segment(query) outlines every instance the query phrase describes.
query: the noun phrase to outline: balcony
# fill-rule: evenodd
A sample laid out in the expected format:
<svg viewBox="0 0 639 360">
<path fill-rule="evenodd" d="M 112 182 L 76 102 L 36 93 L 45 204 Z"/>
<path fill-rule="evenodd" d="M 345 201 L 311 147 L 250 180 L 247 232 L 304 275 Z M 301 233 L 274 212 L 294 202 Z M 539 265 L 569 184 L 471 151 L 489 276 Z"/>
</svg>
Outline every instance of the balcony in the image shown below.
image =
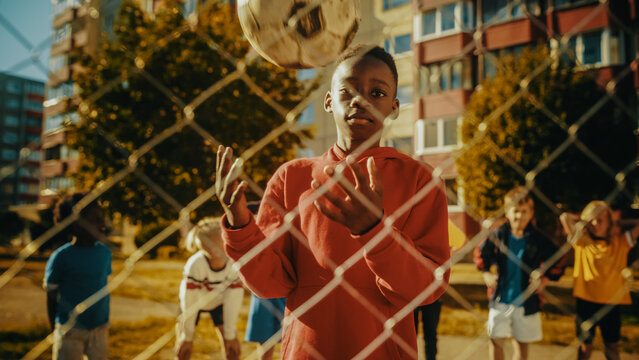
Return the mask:
<svg viewBox="0 0 639 360">
<path fill-rule="evenodd" d="M 598 3 L 593 5 L 577 8 L 571 8 L 559 10 L 549 15 L 550 16 L 554 16 L 554 28 L 558 34 L 565 34 L 569 32 L 578 33 L 600 28 L 609 27 L 611 23 L 608 13 L 604 10 L 600 10 L 596 9 L 600 6 Z M 588 22 L 582 23 L 584 19 L 588 19 Z"/>
<path fill-rule="evenodd" d="M 541 39 L 546 40 L 546 35 L 545 30 L 541 29 L 528 18 L 524 18 L 517 20 L 492 26 L 487 29 L 483 37 L 485 47 L 489 50 L 501 49 L 521 44 L 534 43 Z"/>
<path fill-rule="evenodd" d="M 419 101 L 419 105 L 416 109 L 418 119 L 425 119 L 450 116 L 462 114 L 464 112 L 465 106 L 468 102 L 472 93 L 472 90 L 455 89 L 439 93 L 429 94 L 422 97 Z"/>
<path fill-rule="evenodd" d="M 472 34 L 466 33 L 457 33 L 459 34 L 451 35 L 446 37 L 438 38 L 422 42 L 417 44 L 418 58 L 420 63 L 425 64 L 441 61 L 458 56 L 462 53 L 467 44 L 473 42 Z"/>
<path fill-rule="evenodd" d="M 65 66 L 55 72 L 50 73 L 49 75 L 48 82 L 48 86 L 51 87 L 55 87 L 62 83 L 66 82 L 71 80 L 71 75 L 72 75 L 70 66 Z"/>
</svg>

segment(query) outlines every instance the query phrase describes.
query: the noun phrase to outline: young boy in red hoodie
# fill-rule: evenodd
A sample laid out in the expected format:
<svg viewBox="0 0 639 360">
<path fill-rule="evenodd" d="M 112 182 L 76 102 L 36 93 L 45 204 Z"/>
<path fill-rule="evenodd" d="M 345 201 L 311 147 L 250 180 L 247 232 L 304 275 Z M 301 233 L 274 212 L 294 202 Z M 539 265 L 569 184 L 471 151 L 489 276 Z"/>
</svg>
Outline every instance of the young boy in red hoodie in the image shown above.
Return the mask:
<svg viewBox="0 0 639 360">
<path fill-rule="evenodd" d="M 392 56 L 380 47 L 359 46 L 347 50 L 336 62 L 337 66 L 325 99 L 325 110 L 333 115 L 337 128 L 337 143 L 322 156 L 308 159 L 296 159 L 281 166 L 269 180 L 256 221 L 247 208 L 244 194 L 247 184 L 236 179 L 240 163 L 231 164 L 232 152 L 231 148 L 219 147 L 216 180 L 217 194 L 225 210 L 222 227 L 226 253 L 241 266 L 239 271 L 245 284 L 261 298 L 288 297 L 281 354 L 283 359 L 396 359 L 417 358 L 416 337 L 411 313 L 415 306 L 434 302 L 445 290 L 449 273 L 446 267 L 434 271 L 449 260 L 447 225 L 447 204 L 440 180 L 434 179 L 429 168 L 392 148 L 380 147 L 379 141 L 384 119 L 396 117 L 400 105 L 397 97 L 397 71 Z"/>
</svg>

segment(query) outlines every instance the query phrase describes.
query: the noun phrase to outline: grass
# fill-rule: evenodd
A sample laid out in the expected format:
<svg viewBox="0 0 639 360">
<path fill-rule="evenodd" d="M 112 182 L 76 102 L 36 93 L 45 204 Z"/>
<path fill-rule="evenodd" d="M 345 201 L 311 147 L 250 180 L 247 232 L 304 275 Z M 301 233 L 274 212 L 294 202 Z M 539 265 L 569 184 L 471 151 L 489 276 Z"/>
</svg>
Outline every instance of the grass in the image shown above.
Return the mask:
<svg viewBox="0 0 639 360">
<path fill-rule="evenodd" d="M 448 296 L 443 297 L 443 304 L 438 331 L 439 334 L 472 337 L 485 336 L 485 322 L 487 318 L 485 287 L 481 283 L 481 277 L 469 264 L 461 264 L 460 268 L 454 267 L 452 285 L 474 308 L 470 311 L 463 308 Z M 130 275 L 119 287 L 114 290 L 113 295 L 163 302 L 178 303 L 178 287 L 182 277 L 183 261 L 146 261 L 138 263 Z M 166 333 L 173 335 L 175 319 L 152 317 L 143 321 L 133 322 L 113 322 L 110 331 L 110 359 L 132 359 Z M 33 324 L 19 325 L 0 324 L 0 359 L 19 359 L 38 343 L 48 335 L 48 324 Z M 574 315 L 558 313 L 548 306 L 542 314 L 542 319 L 544 338 L 540 343 L 564 346 L 571 346 L 575 338 Z M 220 359 L 220 344 L 210 318 L 203 318 L 196 330 L 193 359 Z M 639 316 L 627 313 L 623 318 L 622 337 L 619 348 L 624 352 L 639 354 Z M 19 275 L 36 285 L 41 283 L 45 265 L 43 261 L 26 262 Z M 249 295 L 247 291 L 238 326 L 239 338 L 243 341 L 248 314 Z M 161 347 L 152 358 L 163 359 L 172 358 L 175 339 L 171 339 Z M 256 359 L 256 344 L 241 342 L 243 359 Z M 554 294 L 571 310 L 572 300 L 569 287 L 560 291 L 555 289 Z M 116 259 L 113 264 L 114 276 L 124 268 L 122 261 Z M 0 263 L 0 270 L 4 271 L 11 265 L 11 261 L 3 259 Z M 599 336 L 597 336 L 594 345 L 596 349 L 604 349 Z M 51 350 L 49 349 L 39 358 L 50 359 Z M 279 355 L 279 344 L 276 348 L 276 359 Z M 470 284 L 463 284 L 465 276 Z"/>
</svg>

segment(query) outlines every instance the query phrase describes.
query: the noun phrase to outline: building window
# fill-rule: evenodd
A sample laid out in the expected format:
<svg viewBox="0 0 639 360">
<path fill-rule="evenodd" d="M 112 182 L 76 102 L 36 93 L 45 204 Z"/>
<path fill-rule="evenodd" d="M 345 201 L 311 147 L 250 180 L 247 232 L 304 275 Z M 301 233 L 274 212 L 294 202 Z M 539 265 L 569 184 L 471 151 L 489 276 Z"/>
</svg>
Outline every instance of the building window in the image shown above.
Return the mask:
<svg viewBox="0 0 639 360">
<path fill-rule="evenodd" d="M 88 0 L 57 0 L 59 1 L 54 1 L 53 8 L 54 6 L 54 16 L 58 15 L 65 11 L 65 10 L 70 8 L 79 7 L 83 2 Z"/>
<path fill-rule="evenodd" d="M 23 167 L 18 170 L 18 175 L 21 177 L 35 178 L 39 178 L 40 174 L 40 170 L 39 168 L 27 167 Z"/>
<path fill-rule="evenodd" d="M 383 3 L 383 8 L 384 10 L 388 10 L 410 3 L 410 0 L 384 0 Z"/>
<path fill-rule="evenodd" d="M 387 52 L 391 54 L 396 55 L 403 54 L 411 51 L 411 34 L 405 34 L 401 35 L 395 36 L 384 41 L 384 46 Z"/>
<path fill-rule="evenodd" d="M 449 151 L 456 147 L 459 143 L 458 129 L 461 118 L 457 117 L 450 117 L 448 118 L 442 118 L 422 120 L 417 120 L 416 125 L 418 152 L 445 151 Z"/>
<path fill-rule="evenodd" d="M 18 143 L 18 134 L 14 132 L 3 132 L 2 137 L 2 139 L 5 144 L 9 144 L 13 145 Z"/>
<path fill-rule="evenodd" d="M 27 134 L 26 137 L 26 143 L 29 144 L 38 144 L 40 141 L 40 136 L 38 135 L 31 134 Z"/>
<path fill-rule="evenodd" d="M 28 126 L 39 127 L 42 125 L 42 122 L 40 118 L 27 117 L 26 121 L 26 125 Z"/>
<path fill-rule="evenodd" d="M 496 64 L 499 57 L 509 55 L 520 56 L 523 50 L 530 45 L 524 44 L 526 45 L 519 45 L 499 50 L 489 51 L 487 53 L 484 57 L 484 77 L 489 78 L 494 77 L 496 73 Z"/>
<path fill-rule="evenodd" d="M 26 105 L 27 109 L 37 111 L 42 111 L 43 109 L 43 103 L 39 101 L 28 100 Z"/>
<path fill-rule="evenodd" d="M 50 148 L 45 149 L 45 155 L 44 160 L 58 160 L 62 158 L 60 156 L 62 145 L 57 145 Z"/>
<path fill-rule="evenodd" d="M 68 65 L 68 55 L 66 54 L 60 54 L 62 55 L 58 55 L 51 57 L 50 62 L 50 70 L 51 72 L 55 72 L 59 70 Z"/>
<path fill-rule="evenodd" d="M 19 98 L 13 97 L 7 97 L 5 100 L 5 104 L 6 108 L 16 110 L 14 109 L 19 109 L 20 105 L 20 101 Z"/>
<path fill-rule="evenodd" d="M 53 88 L 49 88 L 47 94 L 47 100 L 59 99 L 72 96 L 74 93 L 74 84 L 71 80 L 70 82 L 63 83 L 58 86 Z"/>
<path fill-rule="evenodd" d="M 17 151 L 16 151 L 12 149 L 2 149 L 1 154 L 1 158 L 4 160 L 13 161 L 13 160 L 17 159 Z"/>
<path fill-rule="evenodd" d="M 44 131 L 46 132 L 54 130 L 70 124 L 76 124 L 79 120 L 79 115 L 74 112 L 69 112 L 61 114 L 50 117 L 45 120 L 45 127 Z"/>
<path fill-rule="evenodd" d="M 71 33 L 71 23 L 67 23 L 62 26 L 53 30 L 52 39 L 52 43 L 53 45 L 63 41 L 70 37 Z"/>
<path fill-rule="evenodd" d="M 561 56 L 564 61 L 581 66 L 608 66 L 622 63 L 625 59 L 624 34 L 622 31 L 607 29 L 603 29 L 595 31 L 573 35 L 569 40 L 566 48 Z M 556 49 L 559 45 L 554 41 L 550 46 Z"/>
<path fill-rule="evenodd" d="M 592 0 L 554 0 L 554 7 L 557 8 L 564 7 L 568 7 L 584 3 L 590 3 L 595 2 Z M 547 4 L 548 7 L 551 4 Z"/>
<path fill-rule="evenodd" d="M 20 94 L 21 92 L 21 86 L 20 82 L 11 79 L 7 79 L 5 86 L 6 91 L 12 94 Z"/>
<path fill-rule="evenodd" d="M 29 194 L 33 195 L 34 194 L 38 194 L 39 190 L 39 185 L 35 184 L 24 184 L 20 183 L 22 184 L 18 184 L 18 192 L 22 194 Z"/>
<path fill-rule="evenodd" d="M 74 187 L 74 183 L 73 179 L 65 177 L 59 176 L 60 177 L 56 177 L 45 179 L 45 188 L 47 188 L 53 190 L 58 190 L 69 189 Z"/>
<path fill-rule="evenodd" d="M 470 90 L 472 87 L 471 62 L 469 58 L 466 58 L 457 60 L 420 66 L 420 95 L 432 94 L 455 89 L 463 89 Z"/>
<path fill-rule="evenodd" d="M 28 82 L 25 85 L 25 91 L 26 93 L 37 94 L 44 94 L 44 83 Z"/>
<path fill-rule="evenodd" d="M 400 106 L 408 105 L 412 103 L 412 86 L 410 85 L 400 85 L 397 89 L 397 99 L 399 100 Z"/>
<path fill-rule="evenodd" d="M 314 123 L 314 104 L 311 103 L 311 104 L 302 111 L 300 115 L 297 123 L 300 125 L 309 125 Z"/>
<path fill-rule="evenodd" d="M 16 127 L 19 125 L 19 119 L 17 116 L 11 115 L 5 115 L 4 118 L 4 124 L 5 126 Z"/>
<path fill-rule="evenodd" d="M 535 0 L 495 0 L 491 1 L 482 1 L 482 19 L 484 24 L 497 23 L 522 18 L 526 16 L 526 8 L 530 14 L 539 15 L 540 9 Z"/>
<path fill-rule="evenodd" d="M 424 40 L 434 37 L 446 36 L 464 31 L 471 32 L 474 28 L 474 15 L 472 2 L 462 1 L 423 11 L 419 16 L 415 18 L 415 25 L 417 41 Z"/>
</svg>

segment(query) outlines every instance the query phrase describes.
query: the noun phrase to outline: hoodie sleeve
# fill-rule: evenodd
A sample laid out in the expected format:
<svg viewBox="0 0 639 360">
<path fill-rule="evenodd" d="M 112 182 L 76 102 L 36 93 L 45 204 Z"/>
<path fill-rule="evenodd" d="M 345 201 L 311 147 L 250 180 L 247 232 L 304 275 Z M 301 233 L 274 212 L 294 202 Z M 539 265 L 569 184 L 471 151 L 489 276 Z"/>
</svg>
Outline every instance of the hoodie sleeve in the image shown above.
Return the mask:
<svg viewBox="0 0 639 360">
<path fill-rule="evenodd" d="M 447 202 L 440 179 L 431 180 L 430 174 L 412 174 L 427 180 L 421 184 L 410 201 L 415 201 L 401 230 L 394 225 L 386 226 L 384 220 L 364 235 L 352 236 L 364 245 L 372 241 L 382 240 L 365 251 L 365 259 L 368 266 L 375 275 L 378 288 L 386 299 L 398 307 L 402 307 L 418 296 L 427 294 L 422 304 L 432 303 L 444 293 L 448 283 L 450 272 L 447 266 L 442 267 L 442 271 L 437 280 L 435 269 L 446 264 L 450 257 L 448 233 L 448 223 Z M 393 195 L 392 186 L 385 186 L 384 197 Z M 420 199 L 414 200 L 422 195 L 427 194 Z"/>
<path fill-rule="evenodd" d="M 290 235 L 288 231 L 290 225 L 285 223 L 283 216 L 284 202 L 284 171 L 281 166 L 269 182 L 262 200 L 256 222 L 253 218 L 245 227 L 238 229 L 230 229 L 226 220 L 226 214 L 222 219 L 222 234 L 227 255 L 235 262 L 242 264 L 239 272 L 241 279 L 248 288 L 259 297 L 266 298 L 274 298 L 287 297 L 292 289 L 296 286 L 296 274 L 291 258 L 292 245 Z M 264 241 L 271 242 L 267 247 Z M 259 248 L 260 244 L 266 249 Z M 251 252 L 255 248 L 256 253 Z M 245 256 L 251 260 L 245 260 Z"/>
</svg>

